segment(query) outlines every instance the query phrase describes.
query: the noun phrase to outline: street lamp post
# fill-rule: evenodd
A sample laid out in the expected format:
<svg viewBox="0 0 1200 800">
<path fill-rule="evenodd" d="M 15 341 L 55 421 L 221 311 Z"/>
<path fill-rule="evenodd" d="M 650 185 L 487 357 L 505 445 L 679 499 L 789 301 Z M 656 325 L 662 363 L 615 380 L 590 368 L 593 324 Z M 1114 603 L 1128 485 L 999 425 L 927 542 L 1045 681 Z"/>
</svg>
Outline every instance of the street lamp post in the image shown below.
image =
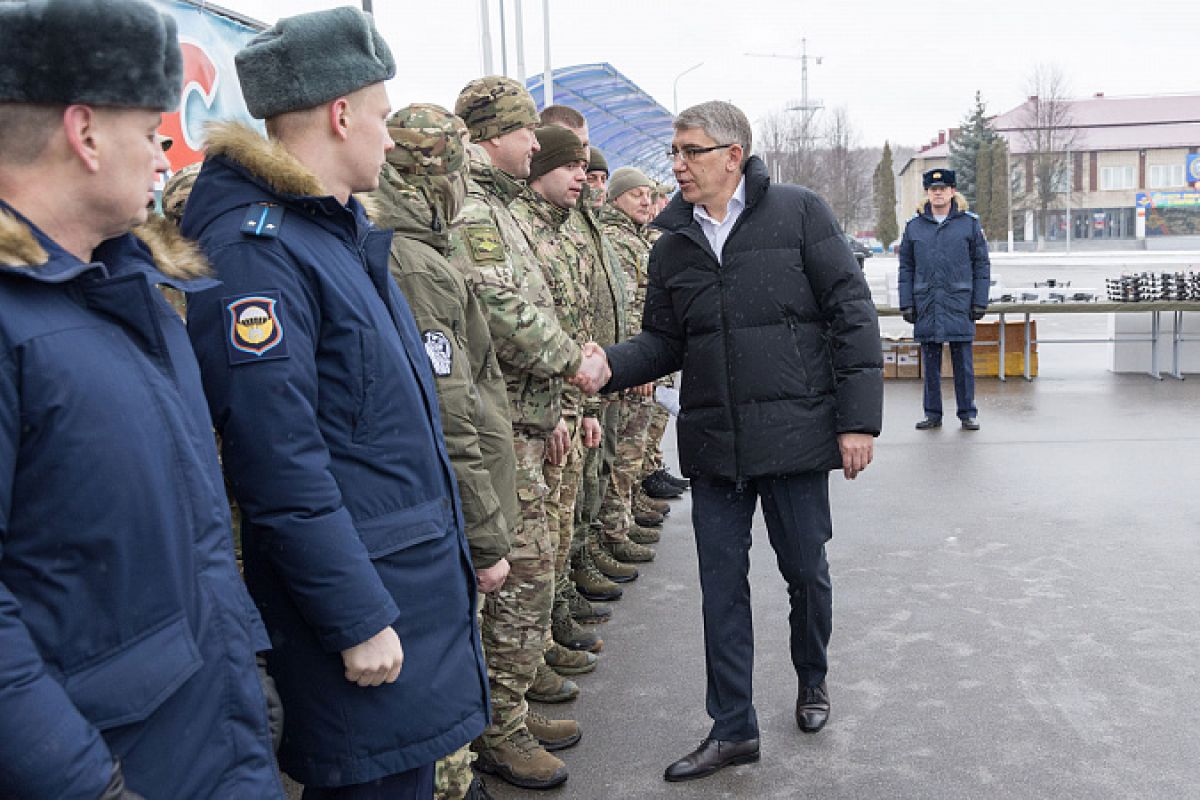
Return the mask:
<svg viewBox="0 0 1200 800">
<path fill-rule="evenodd" d="M 678 84 L 680 79 L 689 73 L 703 66 L 705 62 L 701 61 L 690 67 L 677 75 L 674 80 L 673 93 L 673 113 L 677 115 L 678 113 Z"/>
</svg>

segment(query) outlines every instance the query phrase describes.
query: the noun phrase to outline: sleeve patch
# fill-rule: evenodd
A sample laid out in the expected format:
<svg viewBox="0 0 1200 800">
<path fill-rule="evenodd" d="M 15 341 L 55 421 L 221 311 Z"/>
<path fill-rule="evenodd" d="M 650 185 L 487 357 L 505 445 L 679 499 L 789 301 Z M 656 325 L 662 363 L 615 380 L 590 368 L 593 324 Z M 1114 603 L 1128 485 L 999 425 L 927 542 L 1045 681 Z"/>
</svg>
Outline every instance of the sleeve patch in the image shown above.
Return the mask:
<svg viewBox="0 0 1200 800">
<path fill-rule="evenodd" d="M 430 330 L 423 332 L 423 343 L 434 373 L 438 377 L 446 377 L 451 374 L 453 363 L 453 348 L 448 338 L 442 331 Z"/>
<path fill-rule="evenodd" d="M 463 237 L 467 244 L 473 261 L 478 264 L 487 263 L 503 263 L 505 259 L 505 252 L 504 245 L 499 233 L 494 227 L 487 225 L 467 225 L 462 230 Z"/>
<path fill-rule="evenodd" d="M 288 357 L 284 325 L 280 315 L 282 308 L 280 291 L 266 291 L 261 293 L 224 298 L 222 302 L 227 333 L 226 341 L 229 364 L 234 365 Z"/>
</svg>

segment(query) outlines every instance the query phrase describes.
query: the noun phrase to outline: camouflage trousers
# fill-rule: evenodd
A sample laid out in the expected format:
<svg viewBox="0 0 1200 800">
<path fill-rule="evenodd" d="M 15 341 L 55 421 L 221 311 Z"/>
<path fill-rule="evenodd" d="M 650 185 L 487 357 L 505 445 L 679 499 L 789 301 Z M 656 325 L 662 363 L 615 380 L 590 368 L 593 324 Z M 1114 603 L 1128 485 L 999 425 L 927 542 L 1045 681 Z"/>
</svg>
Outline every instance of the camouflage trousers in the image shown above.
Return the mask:
<svg viewBox="0 0 1200 800">
<path fill-rule="evenodd" d="M 547 490 L 546 511 L 550 532 L 550 539 L 555 551 L 554 569 L 556 578 L 565 574 L 573 530 L 575 508 L 578 497 L 582 475 L 584 451 L 580 433 L 580 418 L 563 417 L 567 424 L 571 444 L 565 463 L 561 466 L 546 462 L 544 467 Z"/>
<path fill-rule="evenodd" d="M 646 440 L 643 463 L 639 478 L 643 478 L 664 467 L 664 460 L 661 445 L 671 414 L 660 404 L 656 402 L 652 405 L 651 417 Z"/>
<path fill-rule="evenodd" d="M 435 783 L 434 800 L 463 800 L 475 775 L 471 766 L 475 756 L 468 745 L 437 761 L 435 768 Z"/>
<path fill-rule="evenodd" d="M 585 464 L 583 483 L 583 499 L 580 503 L 576 521 L 575 539 L 572 551 L 583 547 L 589 531 L 600 526 L 612 473 L 618 462 L 624 427 L 624 402 L 618 394 L 602 398 L 601 419 L 603 430 L 602 446 L 588 454 L 593 457 Z"/>
<path fill-rule="evenodd" d="M 607 480 L 599 518 L 601 528 L 609 538 L 623 538 L 633 525 L 632 500 L 637 483 L 643 477 L 642 470 L 653 411 L 660 406 L 643 398 L 631 397 L 620 401 L 620 425 L 615 444 L 615 460 Z"/>
<path fill-rule="evenodd" d="M 492 722 L 481 737 L 485 745 L 496 745 L 523 727 L 528 710 L 525 694 L 534 679 L 549 628 L 554 584 L 554 552 L 547 515 L 548 488 L 544 478 L 545 437 L 514 430 L 514 445 L 517 465 L 516 480 L 521 516 L 512 533 L 511 549 L 509 554 L 510 572 L 502 589 L 486 596 L 483 604 L 481 629 L 491 693 Z"/>
</svg>

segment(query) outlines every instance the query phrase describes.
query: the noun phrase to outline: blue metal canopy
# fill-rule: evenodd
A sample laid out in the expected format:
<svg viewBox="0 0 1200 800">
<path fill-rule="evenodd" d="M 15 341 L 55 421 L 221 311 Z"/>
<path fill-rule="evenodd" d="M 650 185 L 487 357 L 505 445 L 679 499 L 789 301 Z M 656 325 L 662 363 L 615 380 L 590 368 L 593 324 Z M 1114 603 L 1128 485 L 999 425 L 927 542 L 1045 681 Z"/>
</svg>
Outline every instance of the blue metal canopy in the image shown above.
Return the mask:
<svg viewBox="0 0 1200 800">
<path fill-rule="evenodd" d="M 636 166 L 649 177 L 660 182 L 672 181 L 671 165 L 666 155 L 673 136 L 673 116 L 669 111 L 607 62 L 558 68 L 553 70 L 553 98 L 555 103 L 570 106 L 584 115 L 588 122 L 590 144 L 600 149 L 612 171 L 623 166 Z M 544 73 L 527 79 L 527 87 L 541 110 L 545 106 Z"/>
</svg>

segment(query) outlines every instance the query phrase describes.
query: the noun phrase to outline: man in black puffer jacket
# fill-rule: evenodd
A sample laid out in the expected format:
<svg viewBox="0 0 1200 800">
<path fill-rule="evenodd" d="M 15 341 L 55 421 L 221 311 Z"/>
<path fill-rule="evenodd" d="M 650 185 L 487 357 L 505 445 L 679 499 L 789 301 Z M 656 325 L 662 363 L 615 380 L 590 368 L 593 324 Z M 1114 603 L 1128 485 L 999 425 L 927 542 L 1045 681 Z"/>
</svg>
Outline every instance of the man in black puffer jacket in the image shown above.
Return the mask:
<svg viewBox="0 0 1200 800">
<path fill-rule="evenodd" d="M 680 193 L 652 223 L 664 233 L 652 250 L 642 334 L 606 350 L 612 376 L 604 392 L 640 385 L 682 368 L 681 412 L 677 421 L 682 471 L 692 479 L 694 528 L 700 564 L 708 676 L 707 709 L 715 724 L 702 746 L 666 769 L 668 782 L 703 777 L 725 766 L 758 760 L 758 726 L 751 696 L 753 645 L 748 569 L 752 518 L 760 496 L 769 533 L 791 600 L 791 655 L 800 683 L 795 716 L 802 731 L 816 733 L 827 721 L 826 650 L 831 630 L 831 587 L 824 545 L 831 535 L 827 472 L 840 467 L 851 480 L 870 463 L 882 412 L 882 364 L 877 317 L 865 280 L 827 205 L 814 192 L 795 186 L 771 185 L 764 162 L 751 155 L 751 128 L 743 112 L 726 102 L 709 102 L 686 110 L 676 119 L 671 158 Z"/>
</svg>

